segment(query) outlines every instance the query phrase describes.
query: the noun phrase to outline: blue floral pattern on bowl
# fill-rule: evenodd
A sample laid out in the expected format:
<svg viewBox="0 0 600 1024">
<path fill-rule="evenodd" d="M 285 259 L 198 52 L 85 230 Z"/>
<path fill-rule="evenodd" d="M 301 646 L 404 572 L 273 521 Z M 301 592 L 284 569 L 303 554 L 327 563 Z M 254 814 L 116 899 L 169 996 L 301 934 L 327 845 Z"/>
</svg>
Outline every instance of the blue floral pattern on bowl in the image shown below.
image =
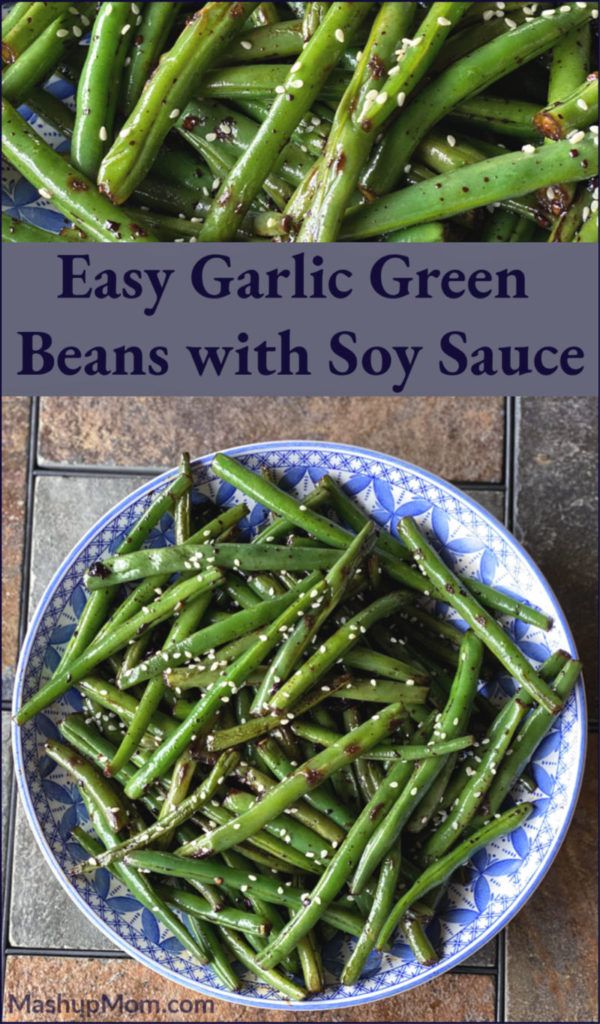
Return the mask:
<svg viewBox="0 0 600 1024">
<path fill-rule="evenodd" d="M 372 955 L 358 984 L 347 989 L 337 981 L 348 950 L 344 939 L 336 936 L 323 951 L 327 983 L 324 992 L 293 1009 L 332 1010 L 395 995 L 427 981 L 461 962 L 494 936 L 521 907 L 545 874 L 565 835 L 578 794 L 584 758 L 586 716 L 583 688 L 580 683 L 560 718 L 536 752 L 531 770 L 538 790 L 527 796 L 536 806 L 525 826 L 476 854 L 459 881 L 451 884 L 431 934 L 443 956 L 438 964 L 425 968 L 414 961 L 402 935 L 398 935 L 389 953 Z M 505 623 L 524 653 L 537 664 L 558 647 L 575 652 L 568 626 L 552 591 L 524 550 L 490 514 L 446 482 L 408 463 L 364 449 L 305 441 L 250 445 L 230 452 L 256 472 L 266 469 L 299 498 L 306 496 L 325 472 L 333 475 L 365 510 L 385 528 L 394 530 L 401 515 L 412 514 L 454 568 L 529 600 L 552 616 L 555 624 L 549 633 L 505 619 Z M 63 699 L 13 735 L 18 784 L 31 827 L 55 875 L 84 913 L 121 948 L 165 977 L 203 993 L 259 1007 L 290 1008 L 276 992 L 247 973 L 242 990 L 233 996 L 222 989 L 209 968 L 195 965 L 186 951 L 105 871 L 97 871 L 93 878 L 73 877 L 69 870 L 84 854 L 70 836 L 75 824 L 88 824 L 85 809 L 67 775 L 44 755 L 45 739 L 57 736 L 57 724 L 66 713 L 81 708 L 81 698 L 72 690 Z M 82 576 L 90 563 L 113 549 L 151 502 L 153 492 L 169 484 L 175 470 L 138 489 L 106 515 L 82 539 L 54 576 L 33 618 L 17 669 L 16 708 L 51 675 L 85 603 Z M 209 455 L 193 463 L 198 494 L 224 507 L 243 500 L 240 493 L 214 476 Z M 266 520 L 266 510 L 254 505 L 242 526 L 249 536 Z M 487 692 L 494 701 L 501 702 L 515 685 L 502 676 Z M 170 542 L 170 523 L 166 518 L 153 534 L 151 545 Z M 458 619 L 446 605 L 437 606 L 448 618 Z"/>
</svg>

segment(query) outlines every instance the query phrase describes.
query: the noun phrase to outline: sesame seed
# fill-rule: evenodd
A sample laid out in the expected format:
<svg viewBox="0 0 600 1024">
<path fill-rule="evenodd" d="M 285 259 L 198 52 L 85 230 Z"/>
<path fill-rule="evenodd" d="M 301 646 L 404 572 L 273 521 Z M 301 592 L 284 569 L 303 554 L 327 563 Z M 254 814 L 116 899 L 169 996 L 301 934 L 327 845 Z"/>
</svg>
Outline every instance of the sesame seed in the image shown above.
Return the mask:
<svg viewBox="0 0 600 1024">
<path fill-rule="evenodd" d="M 440 16 L 442 17 L 438 17 L 437 21 L 438 25 L 442 26 L 443 27 L 447 27 L 451 26 L 451 21 L 447 18 Z"/>
<path fill-rule="evenodd" d="M 406 93 L 402 91 L 398 94 L 397 99 L 397 103 L 398 107 L 402 107 L 404 105 L 406 98 Z"/>
<path fill-rule="evenodd" d="M 344 31 L 340 28 L 338 28 L 335 32 L 335 37 L 338 42 L 343 43 L 344 43 L 345 39 L 345 35 Z"/>
</svg>

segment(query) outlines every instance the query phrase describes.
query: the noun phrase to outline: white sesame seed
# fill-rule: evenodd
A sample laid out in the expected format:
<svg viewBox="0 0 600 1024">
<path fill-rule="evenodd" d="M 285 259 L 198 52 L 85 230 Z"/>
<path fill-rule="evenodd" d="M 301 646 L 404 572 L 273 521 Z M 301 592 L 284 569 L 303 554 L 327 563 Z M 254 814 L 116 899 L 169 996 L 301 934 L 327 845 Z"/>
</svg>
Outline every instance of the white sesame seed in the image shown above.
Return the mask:
<svg viewBox="0 0 600 1024">
<path fill-rule="evenodd" d="M 443 27 L 447 27 L 451 26 L 451 22 L 448 18 L 442 17 L 438 17 L 437 21 L 438 25 L 439 25 Z"/>
<path fill-rule="evenodd" d="M 404 105 L 406 98 L 406 93 L 402 91 L 398 94 L 397 99 L 397 103 L 398 107 L 402 107 Z"/>
<path fill-rule="evenodd" d="M 344 31 L 340 28 L 338 28 L 335 32 L 335 37 L 338 42 L 343 43 L 344 43 L 345 39 L 345 35 Z"/>
</svg>

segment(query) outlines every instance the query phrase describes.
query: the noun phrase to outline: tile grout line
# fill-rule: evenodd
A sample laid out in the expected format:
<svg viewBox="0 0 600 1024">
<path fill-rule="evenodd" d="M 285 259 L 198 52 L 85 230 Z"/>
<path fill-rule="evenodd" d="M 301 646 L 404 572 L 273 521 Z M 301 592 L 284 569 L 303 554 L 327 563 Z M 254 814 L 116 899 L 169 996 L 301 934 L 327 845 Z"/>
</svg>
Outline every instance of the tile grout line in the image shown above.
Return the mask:
<svg viewBox="0 0 600 1024">
<path fill-rule="evenodd" d="M 517 433 L 518 400 L 508 396 L 505 401 L 505 453 L 504 457 L 505 507 L 505 525 L 512 533 L 515 525 L 516 501 L 516 466 L 518 442 Z M 506 998 L 507 976 L 506 963 L 507 941 L 507 927 L 498 934 L 497 953 L 497 966 L 498 970 L 496 988 L 496 1021 L 501 1024 L 506 1021 Z"/>
<path fill-rule="evenodd" d="M 22 564 L 21 569 L 21 590 L 19 608 L 19 629 L 18 634 L 19 650 L 23 641 L 27 627 L 29 595 L 29 582 L 31 562 L 34 485 L 33 472 L 36 462 L 39 421 L 39 400 L 34 396 L 31 404 L 29 424 L 29 434 L 27 452 L 27 470 Z M 10 908 L 12 889 L 12 870 L 13 866 L 17 796 L 16 781 L 14 771 L 11 783 L 3 897 L 1 942 L 2 948 L 2 1001 L 4 994 L 4 985 L 6 974 L 6 957 L 9 944 Z"/>
</svg>

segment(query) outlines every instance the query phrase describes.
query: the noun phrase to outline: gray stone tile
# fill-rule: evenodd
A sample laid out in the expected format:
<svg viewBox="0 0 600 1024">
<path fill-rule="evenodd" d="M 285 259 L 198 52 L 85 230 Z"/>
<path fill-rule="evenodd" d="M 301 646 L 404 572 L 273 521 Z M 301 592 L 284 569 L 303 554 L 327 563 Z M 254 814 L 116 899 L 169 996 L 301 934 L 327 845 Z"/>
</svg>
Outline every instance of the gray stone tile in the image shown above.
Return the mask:
<svg viewBox="0 0 600 1024">
<path fill-rule="evenodd" d="M 35 484 L 30 589 L 30 617 L 54 572 L 84 533 L 108 510 L 143 483 L 145 478 L 138 476 L 89 476 L 73 477 L 57 475 L 49 477 L 38 477 Z"/>
<path fill-rule="evenodd" d="M 33 839 L 23 811 L 19 805 L 16 818 L 15 852 L 10 914 L 10 940 L 12 945 L 21 946 L 32 945 L 44 948 L 110 949 L 115 948 L 82 915 L 53 877 Z M 56 568 L 81 536 L 100 516 L 141 483 L 139 477 L 57 477 L 38 477 L 35 489 L 30 597 L 30 610 L 34 608 Z"/>
<path fill-rule="evenodd" d="M 518 401 L 518 449 L 515 534 L 534 558 L 555 590 L 569 621 L 584 664 L 591 715 L 597 715 L 597 460 L 597 401 L 592 398 L 525 398 Z"/>
<path fill-rule="evenodd" d="M 33 838 L 25 814 L 19 801 L 16 818 L 10 913 L 9 940 L 11 946 L 53 949 L 111 950 L 115 948 L 83 915 L 56 880 Z"/>
</svg>

